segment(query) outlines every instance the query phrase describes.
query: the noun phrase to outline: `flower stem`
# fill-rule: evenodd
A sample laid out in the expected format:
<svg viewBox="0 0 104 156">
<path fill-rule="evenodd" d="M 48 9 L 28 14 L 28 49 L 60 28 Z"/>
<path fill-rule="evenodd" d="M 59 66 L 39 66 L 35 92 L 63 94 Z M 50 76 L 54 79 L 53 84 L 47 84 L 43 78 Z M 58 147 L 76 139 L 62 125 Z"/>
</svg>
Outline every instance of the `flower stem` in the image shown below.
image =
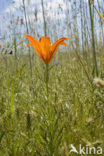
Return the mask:
<svg viewBox="0 0 104 156">
<path fill-rule="evenodd" d="M 49 66 L 50 65 L 46 64 L 46 92 L 47 102 L 46 102 L 48 105 L 49 97 L 49 85 L 48 87 L 49 83 Z"/>
</svg>

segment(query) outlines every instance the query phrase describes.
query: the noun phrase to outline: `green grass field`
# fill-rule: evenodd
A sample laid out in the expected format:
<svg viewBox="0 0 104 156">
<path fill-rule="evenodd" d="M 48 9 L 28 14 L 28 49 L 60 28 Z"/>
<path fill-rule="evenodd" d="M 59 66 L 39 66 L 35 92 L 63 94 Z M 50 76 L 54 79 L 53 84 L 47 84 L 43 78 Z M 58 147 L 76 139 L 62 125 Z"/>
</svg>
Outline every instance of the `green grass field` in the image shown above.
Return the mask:
<svg viewBox="0 0 104 156">
<path fill-rule="evenodd" d="M 13 55 L 9 56 L 5 56 L 5 59 L 0 56 L 0 156 L 67 156 L 74 156 L 79 154 L 69 153 L 71 144 L 75 145 L 76 148 L 78 148 L 80 143 L 83 147 L 84 146 L 104 147 L 104 90 L 103 86 L 90 82 L 88 78 L 84 69 L 86 70 L 92 82 L 94 76 L 93 71 L 92 58 L 87 58 L 87 62 L 82 55 L 81 59 L 84 65 L 84 68 L 83 67 L 80 62 L 75 53 L 65 52 L 63 53 L 59 52 L 55 57 L 50 64 L 49 79 L 49 100 L 47 104 L 46 90 L 44 76 L 45 78 L 45 66 L 43 62 L 35 55 L 32 59 L 32 77 L 30 74 L 29 60 L 28 56 L 20 56 L 16 59 Z M 98 58 L 99 74 L 103 81 L 104 62 L 102 55 L 99 55 Z M 58 61 L 57 60 L 61 62 L 59 66 L 54 65 L 54 61 Z"/>
</svg>

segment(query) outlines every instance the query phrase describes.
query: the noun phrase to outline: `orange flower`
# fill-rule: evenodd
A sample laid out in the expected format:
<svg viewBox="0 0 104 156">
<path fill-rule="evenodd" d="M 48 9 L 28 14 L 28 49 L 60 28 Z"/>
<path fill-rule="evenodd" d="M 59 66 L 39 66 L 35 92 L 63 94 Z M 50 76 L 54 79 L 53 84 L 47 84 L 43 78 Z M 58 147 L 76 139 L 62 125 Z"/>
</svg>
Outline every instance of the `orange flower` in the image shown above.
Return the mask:
<svg viewBox="0 0 104 156">
<path fill-rule="evenodd" d="M 67 37 L 63 37 L 58 40 L 54 43 L 52 44 L 49 37 L 44 37 L 44 36 L 40 38 L 40 41 L 37 40 L 30 35 L 25 35 L 25 37 L 31 42 L 26 45 L 29 46 L 33 46 L 33 47 L 38 55 L 39 55 L 42 60 L 47 64 L 49 64 L 53 57 L 54 57 L 59 46 L 62 45 L 66 46 L 66 43 L 64 43 L 64 40 L 68 40 L 68 39 Z"/>
</svg>

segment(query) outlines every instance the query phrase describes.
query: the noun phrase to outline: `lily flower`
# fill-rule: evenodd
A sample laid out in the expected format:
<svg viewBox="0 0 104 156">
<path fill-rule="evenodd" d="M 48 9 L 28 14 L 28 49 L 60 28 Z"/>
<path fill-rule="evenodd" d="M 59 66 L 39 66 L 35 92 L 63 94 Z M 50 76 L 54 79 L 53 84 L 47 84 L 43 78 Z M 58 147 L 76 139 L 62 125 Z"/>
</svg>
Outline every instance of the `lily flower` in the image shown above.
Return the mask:
<svg viewBox="0 0 104 156">
<path fill-rule="evenodd" d="M 68 39 L 67 37 L 63 37 L 58 40 L 54 43 L 52 44 L 49 37 L 44 37 L 44 36 L 40 38 L 40 41 L 39 41 L 31 36 L 32 35 L 25 35 L 25 37 L 31 42 L 26 45 L 28 46 L 32 46 L 38 55 L 44 62 L 45 64 L 49 64 L 52 59 L 55 55 L 59 46 L 62 45 L 66 46 L 66 43 L 64 43 L 64 40 L 68 40 Z"/>
</svg>

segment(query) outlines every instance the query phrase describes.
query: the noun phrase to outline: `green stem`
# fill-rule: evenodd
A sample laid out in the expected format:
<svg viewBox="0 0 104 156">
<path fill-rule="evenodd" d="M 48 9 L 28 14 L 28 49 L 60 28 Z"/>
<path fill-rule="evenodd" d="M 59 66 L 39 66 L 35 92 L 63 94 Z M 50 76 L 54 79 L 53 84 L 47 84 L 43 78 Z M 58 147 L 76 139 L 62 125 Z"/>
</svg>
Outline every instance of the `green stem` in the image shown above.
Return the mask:
<svg viewBox="0 0 104 156">
<path fill-rule="evenodd" d="M 41 0 L 42 10 L 43 15 L 44 27 L 44 35 L 47 36 L 47 35 L 46 28 L 47 30 L 46 26 L 45 13 L 44 8 L 44 4 L 43 0 Z"/>
<path fill-rule="evenodd" d="M 47 102 L 48 104 L 49 98 L 49 66 L 50 65 L 46 64 L 46 90 Z"/>
<path fill-rule="evenodd" d="M 24 14 L 26 25 L 27 34 L 29 34 L 29 30 L 28 25 L 26 12 L 25 1 L 26 0 L 22 0 L 23 4 Z M 28 47 L 29 49 L 29 57 L 30 69 L 30 74 L 32 80 L 32 64 L 30 51 L 30 47 Z M 33 85 L 33 82 L 32 83 Z"/>
<path fill-rule="evenodd" d="M 91 4 L 90 0 L 89 1 L 89 7 L 90 17 L 91 27 L 92 39 L 92 43 L 93 51 L 94 61 L 96 72 L 96 76 L 98 76 L 98 71 L 97 58 L 96 54 L 95 41 L 94 28 L 94 13 L 92 14 Z"/>
</svg>

